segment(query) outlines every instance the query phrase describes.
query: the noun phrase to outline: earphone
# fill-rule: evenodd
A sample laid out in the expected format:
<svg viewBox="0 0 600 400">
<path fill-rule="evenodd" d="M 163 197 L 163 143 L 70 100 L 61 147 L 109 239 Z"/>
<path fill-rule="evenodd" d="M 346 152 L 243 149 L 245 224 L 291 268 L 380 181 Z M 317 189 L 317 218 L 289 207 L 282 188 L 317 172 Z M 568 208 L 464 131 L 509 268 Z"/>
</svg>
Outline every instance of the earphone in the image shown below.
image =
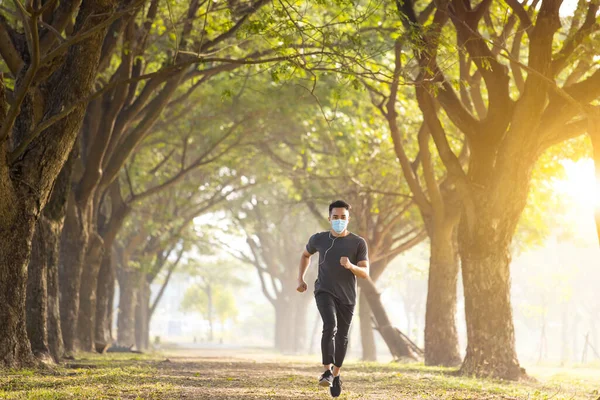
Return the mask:
<svg viewBox="0 0 600 400">
<path fill-rule="evenodd" d="M 331 245 L 325 252 L 324 257 L 323 255 L 323 260 L 320 262 L 318 266 L 325 262 L 328 251 L 334 246 L 335 240 L 339 237 L 334 237 Z M 329 232 L 329 237 L 331 240 L 331 232 Z"/>
</svg>

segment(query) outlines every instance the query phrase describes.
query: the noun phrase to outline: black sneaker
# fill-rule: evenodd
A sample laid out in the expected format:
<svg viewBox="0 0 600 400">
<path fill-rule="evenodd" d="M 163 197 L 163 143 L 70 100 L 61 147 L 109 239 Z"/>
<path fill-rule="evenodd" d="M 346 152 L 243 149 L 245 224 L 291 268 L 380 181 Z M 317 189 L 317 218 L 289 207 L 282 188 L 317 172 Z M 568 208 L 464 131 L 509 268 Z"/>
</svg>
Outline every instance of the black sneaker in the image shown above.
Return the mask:
<svg viewBox="0 0 600 400">
<path fill-rule="evenodd" d="M 331 387 L 334 378 L 332 373 L 331 370 L 326 370 L 321 376 L 319 380 L 319 385 L 322 386 L 327 387 Z"/>
<path fill-rule="evenodd" d="M 342 383 L 341 378 L 338 374 L 338 376 L 334 377 L 332 384 L 330 388 L 330 393 L 332 397 L 339 397 L 341 393 L 342 389 Z"/>
</svg>

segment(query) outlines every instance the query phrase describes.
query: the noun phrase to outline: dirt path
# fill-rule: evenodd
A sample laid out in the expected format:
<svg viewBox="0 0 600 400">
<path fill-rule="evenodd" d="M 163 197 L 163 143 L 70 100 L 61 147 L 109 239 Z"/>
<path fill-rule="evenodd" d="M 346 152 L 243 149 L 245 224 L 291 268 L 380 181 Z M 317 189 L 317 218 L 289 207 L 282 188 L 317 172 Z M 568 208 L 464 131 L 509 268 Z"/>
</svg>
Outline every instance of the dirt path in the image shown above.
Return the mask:
<svg viewBox="0 0 600 400">
<path fill-rule="evenodd" d="M 329 390 L 316 386 L 319 373 L 318 357 L 287 357 L 263 351 L 224 349 L 182 349 L 153 355 L 110 354 L 102 356 L 84 355 L 69 364 L 46 371 L 0 371 L 0 399 L 185 399 L 330 399 Z M 538 382 L 511 383 L 455 377 L 452 370 L 411 364 L 349 362 L 342 374 L 344 384 L 341 399 L 586 399 L 597 400 L 600 396 L 600 369 L 547 369 L 535 371 L 533 375 L 539 378 Z"/>
<path fill-rule="evenodd" d="M 600 369 L 578 375 L 576 370 L 545 371 L 546 375 L 542 381 L 517 384 L 455 377 L 452 370 L 426 367 L 420 365 L 348 363 L 343 372 L 343 390 L 342 399 L 557 399 L 597 399 L 600 395 Z M 317 378 L 320 372 L 317 360 L 312 357 L 284 357 L 273 354 L 245 351 L 237 353 L 212 350 L 198 350 L 183 356 L 180 351 L 169 355 L 171 374 L 190 377 L 190 385 L 182 385 L 180 393 L 190 398 L 217 399 L 330 399 L 329 390 L 317 386 Z"/>
</svg>

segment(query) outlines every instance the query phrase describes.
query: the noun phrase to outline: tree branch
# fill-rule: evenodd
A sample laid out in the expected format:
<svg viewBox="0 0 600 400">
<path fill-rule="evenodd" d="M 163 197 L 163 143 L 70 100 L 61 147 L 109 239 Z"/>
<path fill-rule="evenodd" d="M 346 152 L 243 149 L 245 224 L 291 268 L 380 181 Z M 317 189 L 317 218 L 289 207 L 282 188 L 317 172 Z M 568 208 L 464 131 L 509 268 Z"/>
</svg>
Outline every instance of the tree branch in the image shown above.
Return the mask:
<svg viewBox="0 0 600 400">
<path fill-rule="evenodd" d="M 266 269 L 260 265 L 259 257 L 257 253 L 256 244 L 253 239 L 249 236 L 247 236 L 247 243 L 250 248 L 253 255 L 253 263 L 256 268 L 261 282 L 261 285 L 264 295 L 274 306 L 276 301 L 276 297 L 270 294 L 263 276 L 263 273 L 268 274 Z"/>
<path fill-rule="evenodd" d="M 427 233 L 425 229 L 421 229 L 417 234 L 410 239 L 405 242 L 400 244 L 396 247 L 390 251 L 382 254 L 378 254 L 369 261 L 373 262 L 373 263 L 389 257 L 391 259 L 404 252 L 419 244 L 428 237 Z"/>
<path fill-rule="evenodd" d="M 23 61 L 19 53 L 15 47 L 10 36 L 9 31 L 10 28 L 4 16 L 0 15 L 0 54 L 6 63 L 13 76 L 13 77 L 17 77 L 18 73 L 23 65 Z"/>
<path fill-rule="evenodd" d="M 270 3 L 273 0 L 259 0 L 251 6 L 249 12 L 244 15 L 234 26 L 227 31 L 218 36 L 214 39 L 206 42 L 201 45 L 199 53 L 202 53 L 214 47 L 220 43 L 234 36 L 236 33 L 243 25 L 249 17 L 256 13 L 259 9 L 265 5 Z"/>
<path fill-rule="evenodd" d="M 387 102 L 387 110 L 386 117 L 394 144 L 394 148 L 402 169 L 404 175 L 414 197 L 415 203 L 426 213 L 431 211 L 431 206 L 419 183 L 415 172 L 412 168 L 403 146 L 399 127 L 397 121 L 396 102 L 400 75 L 402 67 L 401 62 L 401 55 L 402 43 L 398 38 L 395 44 L 395 63 L 394 78 L 390 87 L 390 95 Z"/>
<path fill-rule="evenodd" d="M 130 203 L 142 200 L 171 187 L 179 182 L 188 174 L 201 166 L 206 165 L 214 161 L 227 152 L 234 146 L 239 143 L 239 141 L 228 147 L 225 151 L 220 153 L 217 157 L 207 159 L 208 155 L 213 151 L 224 141 L 235 132 L 236 128 L 241 125 L 242 121 L 233 125 L 227 133 L 220 138 L 207 150 L 202 154 L 189 166 L 180 170 L 177 174 L 166 181 L 143 192 L 135 195 L 132 195 L 128 201 Z"/>
<path fill-rule="evenodd" d="M 77 189 L 76 195 L 81 203 L 86 203 L 102 177 L 102 163 L 108 147 L 113 130 L 115 120 L 119 111 L 124 104 L 128 91 L 128 85 L 120 85 L 116 87 L 115 92 L 108 107 L 101 120 L 99 129 L 93 140 L 92 149 L 91 153 L 87 155 L 84 172 Z M 124 47 L 121 57 L 122 61 L 117 73 L 113 76 L 113 80 L 118 80 L 122 77 L 128 79 L 131 75 L 133 60 L 133 54 Z"/>
<path fill-rule="evenodd" d="M 470 56 L 484 80 L 488 91 L 489 103 L 488 112 L 486 118 L 484 130 L 492 133 L 491 136 L 498 137 L 505 131 L 510 119 L 506 117 L 508 111 L 510 113 L 513 107 L 509 91 L 509 77 L 505 66 L 499 62 L 494 54 L 488 47 L 485 41 L 476 28 L 476 22 L 471 18 L 461 18 L 461 15 L 467 13 L 462 0 L 452 0 L 454 13 L 451 13 L 452 21 L 456 29 L 457 34 L 467 50 Z"/>
<path fill-rule="evenodd" d="M 10 108 L 7 116 L 3 122 L 0 132 L 0 144 L 9 136 L 16 119 L 19 113 L 23 102 L 33 82 L 36 73 L 40 64 L 40 56 L 38 28 L 37 19 L 39 18 L 36 14 L 28 20 L 26 19 L 22 20 L 27 32 L 29 53 L 31 56 L 31 61 L 25 74 L 23 81 L 17 91 L 14 102 Z M 28 146 L 32 139 L 26 136 L 17 147 L 22 152 Z M 14 0 L 19 4 L 19 0 Z"/>
<path fill-rule="evenodd" d="M 160 94 L 158 94 L 156 98 L 152 100 L 150 109 L 144 118 L 119 145 L 119 150 L 111 155 L 106 165 L 106 170 L 102 177 L 100 184 L 101 188 L 105 187 L 113 181 L 124 163 L 130 155 L 142 140 L 159 117 L 162 110 L 172 95 L 175 91 L 182 76 L 181 72 L 166 83 Z"/>
<path fill-rule="evenodd" d="M 176 269 L 181 259 L 184 252 L 183 247 L 179 252 L 177 259 L 168 267 L 167 275 L 164 280 L 158 293 L 151 305 L 149 311 L 149 315 L 151 319 L 157 307 L 161 300 L 168 285 L 170 280 L 173 273 Z"/>
<path fill-rule="evenodd" d="M 528 13 L 525 9 L 522 3 L 517 0 L 505 0 L 509 6 L 518 17 L 520 21 L 520 26 L 523 30 L 530 35 L 533 29 L 533 24 L 531 19 Z"/>
<path fill-rule="evenodd" d="M 419 104 L 423 112 L 424 118 L 438 150 L 439 155 L 447 169 L 449 174 L 456 178 L 457 187 L 461 194 L 464 201 L 469 201 L 471 197 L 471 192 L 469 182 L 458 158 L 452 150 L 448 142 L 446 134 L 436 114 L 435 107 L 430 94 L 423 88 L 417 88 L 416 93 Z"/>
<path fill-rule="evenodd" d="M 550 132 L 545 135 L 539 146 L 539 152 L 540 154 L 550 147 L 585 134 L 588 129 L 588 119 L 581 119 L 565 124 L 559 128 L 555 128 Z"/>
<path fill-rule="evenodd" d="M 382 225 L 383 225 L 381 230 L 377 232 L 377 236 L 381 237 L 385 237 L 391 232 L 399 227 L 404 227 L 401 225 L 399 225 L 400 221 L 404 218 L 404 214 L 410 207 L 414 205 L 414 202 L 411 200 L 402 208 L 400 210 L 396 211 L 396 215 L 389 221 L 386 219 L 384 219 Z"/>
<path fill-rule="evenodd" d="M 521 68 L 518 63 L 513 62 L 515 61 L 510 61 L 510 65 L 513 75 L 516 87 L 521 95 L 523 94 L 525 82 Z M 521 46 L 521 42 L 523 35 L 523 30 L 519 29 L 515 35 L 512 46 L 511 51 L 511 58 L 518 60 L 520 57 Z"/>
<path fill-rule="evenodd" d="M 81 0 L 61 0 L 52 17 L 52 26 L 55 32 L 59 33 L 63 32 L 79 7 L 81 3 Z M 42 53 L 46 53 L 51 47 L 57 39 L 56 35 L 52 35 L 50 31 L 42 37 L 40 47 Z"/>
<path fill-rule="evenodd" d="M 93 35 L 98 31 L 105 28 L 118 19 L 142 6 L 146 0 L 136 0 L 134 4 L 129 8 L 122 11 L 113 13 L 110 17 L 97 24 L 85 31 L 78 33 L 70 38 L 60 45 L 55 48 L 44 56 L 40 63 L 42 65 L 48 64 L 55 58 L 63 54 L 74 45 L 88 38 Z"/>
<path fill-rule="evenodd" d="M 438 218 L 443 218 L 445 207 L 438 183 L 435 176 L 435 172 L 429 148 L 429 140 L 430 134 L 427 128 L 427 124 L 424 122 L 421 126 L 418 135 L 418 140 L 421 157 L 421 163 L 423 167 L 423 173 L 433 212 Z"/>
<path fill-rule="evenodd" d="M 555 76 L 566 67 L 569 58 L 580 44 L 593 32 L 598 30 L 600 27 L 596 21 L 596 15 L 600 6 L 600 2 L 594 0 L 589 2 L 589 4 L 585 20 L 581 27 L 571 36 L 565 40 L 563 46 L 557 54 L 553 58 L 551 69 L 552 69 L 552 75 Z"/>
<path fill-rule="evenodd" d="M 429 3 L 421 13 L 417 17 L 419 24 L 423 25 L 428 20 L 431 15 L 435 10 L 436 6 L 436 2 L 435 0 L 431 0 Z"/>
</svg>

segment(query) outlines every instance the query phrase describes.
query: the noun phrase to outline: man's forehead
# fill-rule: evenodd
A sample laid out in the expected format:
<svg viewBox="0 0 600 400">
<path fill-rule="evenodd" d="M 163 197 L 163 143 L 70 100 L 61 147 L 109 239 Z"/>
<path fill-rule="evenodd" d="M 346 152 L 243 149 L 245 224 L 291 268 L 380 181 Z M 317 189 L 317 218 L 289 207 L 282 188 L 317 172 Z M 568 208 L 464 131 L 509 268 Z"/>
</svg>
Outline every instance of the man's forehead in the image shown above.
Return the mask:
<svg viewBox="0 0 600 400">
<path fill-rule="evenodd" d="M 332 215 L 349 215 L 349 211 L 345 208 L 341 207 L 339 208 L 333 208 L 331 214 Z"/>
</svg>

